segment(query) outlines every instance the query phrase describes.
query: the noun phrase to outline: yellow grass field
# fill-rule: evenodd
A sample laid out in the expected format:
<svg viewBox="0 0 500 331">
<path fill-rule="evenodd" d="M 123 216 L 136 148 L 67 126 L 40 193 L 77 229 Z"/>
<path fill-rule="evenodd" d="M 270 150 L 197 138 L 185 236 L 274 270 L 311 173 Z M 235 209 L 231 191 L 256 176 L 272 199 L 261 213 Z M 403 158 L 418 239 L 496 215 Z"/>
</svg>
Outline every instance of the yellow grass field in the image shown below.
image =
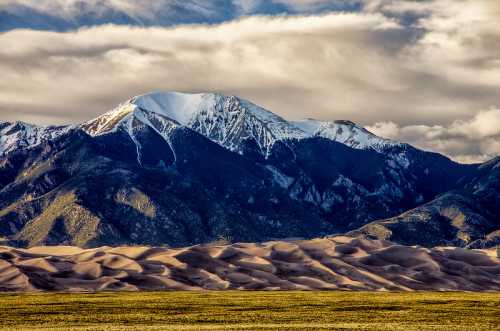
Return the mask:
<svg viewBox="0 0 500 331">
<path fill-rule="evenodd" d="M 460 292 L 446 293 L 430 292 L 408 293 L 352 292 L 248 292 L 228 291 L 224 292 L 144 292 L 98 293 L 45 293 L 23 294 L 0 294 L 0 325 L 2 330 L 213 330 L 410 330 L 500 330 L 500 293 L 464 293 Z"/>
</svg>

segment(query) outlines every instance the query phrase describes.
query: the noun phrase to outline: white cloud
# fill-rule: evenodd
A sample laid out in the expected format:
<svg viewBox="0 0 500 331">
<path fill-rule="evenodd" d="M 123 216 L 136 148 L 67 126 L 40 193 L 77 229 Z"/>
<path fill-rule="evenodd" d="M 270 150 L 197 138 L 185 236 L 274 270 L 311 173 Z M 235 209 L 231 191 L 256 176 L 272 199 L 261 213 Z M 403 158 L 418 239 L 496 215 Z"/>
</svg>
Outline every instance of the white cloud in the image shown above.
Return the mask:
<svg viewBox="0 0 500 331">
<path fill-rule="evenodd" d="M 426 70 L 434 75 L 439 74 L 453 82 L 486 87 L 500 86 L 500 9 L 500 3 L 492 0 L 440 0 L 432 2 L 432 15 L 421 19 L 419 23 L 420 27 L 426 30 L 424 36 L 414 45 L 409 50 L 410 57 L 418 59 L 416 66 L 422 70 Z"/>
<path fill-rule="evenodd" d="M 333 14 L 322 16 L 290 17 L 253 17 L 215 26 L 184 26 L 172 28 L 147 28 L 116 26 L 102 26 L 65 33 L 24 30 L 11 31 L 0 35 L 0 44 L 12 46 L 0 49 L 0 69 L 5 77 L 0 83 L 0 111 L 3 117 L 13 118 L 12 109 L 27 112 L 43 112 L 47 109 L 60 112 L 60 122 L 77 121 L 94 116 L 117 103 L 134 95 L 151 90 L 218 91 L 237 94 L 253 100 L 289 117 L 298 118 L 308 115 L 324 118 L 340 117 L 357 119 L 375 117 L 377 108 L 385 107 L 378 94 L 398 94 L 402 88 L 402 73 L 397 62 L 389 57 L 386 49 L 395 47 L 393 40 L 388 40 L 386 36 L 397 38 L 404 32 L 396 23 L 378 14 Z M 373 99 L 372 105 L 380 104 L 369 114 L 356 114 L 353 110 L 363 110 L 363 98 Z"/>
<path fill-rule="evenodd" d="M 457 120 L 446 126 L 434 125 L 436 126 L 418 125 L 400 126 L 393 122 L 380 122 L 376 123 L 372 126 L 367 127 L 368 130 L 380 136 L 409 143 L 417 147 L 450 155 L 455 160 L 468 163 L 485 161 L 499 155 L 500 149 L 500 109 L 489 109 L 491 110 L 481 111 L 472 118 L 465 120 Z"/>
</svg>

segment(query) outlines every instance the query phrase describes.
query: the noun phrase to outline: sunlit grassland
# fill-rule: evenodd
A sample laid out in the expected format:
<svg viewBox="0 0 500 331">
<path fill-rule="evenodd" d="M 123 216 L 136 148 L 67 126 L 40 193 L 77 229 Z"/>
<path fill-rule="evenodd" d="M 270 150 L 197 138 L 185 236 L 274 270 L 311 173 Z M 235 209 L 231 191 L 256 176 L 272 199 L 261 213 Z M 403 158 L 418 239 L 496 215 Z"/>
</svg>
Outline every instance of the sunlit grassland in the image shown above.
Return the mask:
<svg viewBox="0 0 500 331">
<path fill-rule="evenodd" d="M 337 330 L 500 330 L 500 293 L 379 293 L 357 292 L 232 292 L 144 292 L 122 293 L 76 293 L 0 294 L 0 325 L 2 330 L 316 330 L 320 329 Z"/>
</svg>

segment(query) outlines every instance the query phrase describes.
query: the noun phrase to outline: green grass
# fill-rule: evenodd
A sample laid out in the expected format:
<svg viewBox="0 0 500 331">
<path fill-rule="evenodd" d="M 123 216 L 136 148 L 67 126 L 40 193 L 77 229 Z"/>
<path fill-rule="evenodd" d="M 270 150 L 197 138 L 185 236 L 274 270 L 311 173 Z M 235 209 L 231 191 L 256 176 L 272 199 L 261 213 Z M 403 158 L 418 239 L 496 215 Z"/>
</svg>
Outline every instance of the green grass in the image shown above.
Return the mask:
<svg viewBox="0 0 500 331">
<path fill-rule="evenodd" d="M 157 292 L 80 294 L 58 293 L 23 294 L 0 294 L 0 329 L 5 330 L 214 330 L 404 330 L 500 330 L 500 293 L 378 293 L 356 292 L 233 292 Z"/>
</svg>

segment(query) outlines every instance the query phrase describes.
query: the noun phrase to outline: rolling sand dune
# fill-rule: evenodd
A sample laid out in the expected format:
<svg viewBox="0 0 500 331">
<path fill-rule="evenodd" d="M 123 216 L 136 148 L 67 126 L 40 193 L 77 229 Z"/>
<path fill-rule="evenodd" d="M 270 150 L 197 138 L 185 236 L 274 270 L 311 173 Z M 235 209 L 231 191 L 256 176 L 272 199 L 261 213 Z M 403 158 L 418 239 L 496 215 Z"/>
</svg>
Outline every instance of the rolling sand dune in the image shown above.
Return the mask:
<svg viewBox="0 0 500 331">
<path fill-rule="evenodd" d="M 344 237 L 303 241 L 278 241 L 259 244 L 245 243 L 222 246 L 201 245 L 179 249 L 152 247 L 129 247 L 85 249 L 64 246 L 23 249 L 0 247 L 0 291 L 34 291 L 45 290 L 68 291 L 134 290 L 224 290 L 228 289 L 297 290 L 370 290 L 381 291 L 444 290 L 469 290 L 473 291 L 500 290 L 500 262 L 494 250 L 470 250 L 442 247 L 431 249 L 402 246 L 385 241 L 374 241 Z"/>
</svg>

